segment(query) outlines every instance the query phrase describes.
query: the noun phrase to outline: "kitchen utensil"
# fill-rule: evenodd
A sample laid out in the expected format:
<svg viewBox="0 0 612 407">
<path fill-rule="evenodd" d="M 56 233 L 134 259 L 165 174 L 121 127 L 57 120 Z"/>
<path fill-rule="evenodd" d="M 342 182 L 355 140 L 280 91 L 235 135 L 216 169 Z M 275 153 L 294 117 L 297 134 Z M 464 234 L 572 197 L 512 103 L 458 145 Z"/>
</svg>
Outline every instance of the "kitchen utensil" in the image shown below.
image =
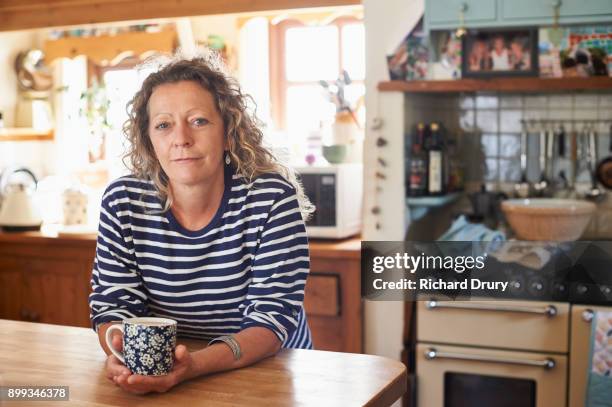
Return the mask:
<svg viewBox="0 0 612 407">
<path fill-rule="evenodd" d="M 555 137 L 557 139 L 558 153 L 558 157 L 561 158 L 565 158 L 566 152 L 566 133 L 563 125 L 562 123 L 559 127 Z"/>
<path fill-rule="evenodd" d="M 597 156 L 596 132 L 593 126 L 587 126 L 588 142 L 588 148 L 587 152 L 588 156 L 588 166 L 589 174 L 591 178 L 591 188 L 587 191 L 586 196 L 587 199 L 595 201 L 601 201 L 605 196 L 602 190 L 598 187 L 596 174 Z"/>
<path fill-rule="evenodd" d="M 33 199 L 32 195 L 37 185 L 37 180 L 34 174 L 26 168 L 18 168 L 2 175 L 1 186 L 0 192 L 3 196 L 2 205 L 0 209 L 0 226 L 3 230 L 9 231 L 39 230 L 42 223 L 42 219 Z M 11 183 L 10 178 L 17 173 L 25 173 L 29 175 L 33 181 L 33 188 L 21 182 L 17 183 Z"/>
<path fill-rule="evenodd" d="M 577 240 L 582 234 L 588 225 L 591 218 L 596 209 L 596 205 L 592 202 L 576 200 L 547 198 L 538 198 L 534 199 L 524 199 L 506 200 L 500 205 L 512 229 L 519 239 L 545 241 L 570 241 Z"/>
<path fill-rule="evenodd" d="M 521 151 L 520 160 L 521 177 L 519 182 L 514 184 L 514 190 L 516 195 L 521 198 L 525 198 L 530 195 L 530 185 L 527 179 L 527 147 L 528 139 L 527 141 L 528 130 L 526 125 L 523 121 L 522 125 L 522 129 L 520 141 L 520 147 Z"/>
<path fill-rule="evenodd" d="M 609 156 L 600 161 L 596 169 L 596 175 L 597 179 L 602 185 L 608 189 L 612 189 L 612 155 Z M 610 139 L 609 151 L 612 152 L 612 123 L 609 128 L 609 141 Z"/>
<path fill-rule="evenodd" d="M 544 196 L 549 188 L 550 182 L 548 175 L 547 157 L 549 153 L 547 148 L 548 142 L 548 129 L 543 126 L 540 132 L 539 149 L 540 180 L 534 184 L 534 188 L 536 195 L 540 196 Z"/>
<path fill-rule="evenodd" d="M 45 91 L 50 90 L 53 84 L 52 75 L 48 67 L 44 63 L 44 54 L 41 50 L 35 49 L 19 52 L 15 60 L 15 66 L 14 66 L 17 77 L 18 83 L 23 90 Z"/>
</svg>

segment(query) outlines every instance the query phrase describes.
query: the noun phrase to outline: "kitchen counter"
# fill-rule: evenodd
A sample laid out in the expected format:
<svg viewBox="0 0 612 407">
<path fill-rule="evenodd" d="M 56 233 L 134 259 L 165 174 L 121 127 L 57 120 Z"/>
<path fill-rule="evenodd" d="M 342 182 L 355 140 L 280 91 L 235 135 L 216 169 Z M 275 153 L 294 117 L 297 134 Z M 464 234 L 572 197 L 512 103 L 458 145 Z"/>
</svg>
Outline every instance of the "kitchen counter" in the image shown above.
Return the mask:
<svg viewBox="0 0 612 407">
<path fill-rule="evenodd" d="M 88 297 L 91 288 L 90 280 L 96 245 L 96 233 L 63 233 L 56 227 L 45 227 L 40 232 L 0 233 L 0 318 L 33 322 L 39 322 L 82 327 L 90 327 Z M 363 306 L 361 298 L 360 259 L 360 239 L 354 238 L 343 240 L 310 240 L 311 271 L 306 286 L 304 304 L 316 349 L 357 353 L 363 352 Z M 80 232 L 74 229 L 70 232 Z"/>
<path fill-rule="evenodd" d="M 363 405 L 374 406 L 389 406 L 406 391 L 406 367 L 399 362 L 378 356 L 307 350 L 282 350 L 276 355 L 249 367 L 199 378 L 177 386 L 168 393 L 139 396 L 128 394 L 104 377 L 104 364 L 106 357 L 99 344 L 96 334 L 90 329 L 0 320 L 0 386 L 69 386 L 69 403 L 62 404 L 109 406 L 132 406 L 146 403 L 179 406 L 205 402 L 211 405 L 255 405 L 276 406 L 321 404 L 343 406 Z M 203 342 L 178 340 L 191 350 L 206 346 Z M 11 402 L 15 406 L 28 404 Z"/>
<path fill-rule="evenodd" d="M 70 233 L 65 232 L 56 225 L 49 225 L 43 227 L 41 231 L 31 232 L 4 232 L 0 231 L 0 244 L 5 242 L 22 243 L 40 243 L 51 246 L 69 244 L 84 248 L 91 247 L 95 247 L 97 233 L 90 231 L 80 232 L 74 229 Z M 309 246 L 311 255 L 325 258 L 348 259 L 360 259 L 361 241 L 359 236 L 338 240 L 309 238 Z"/>
</svg>

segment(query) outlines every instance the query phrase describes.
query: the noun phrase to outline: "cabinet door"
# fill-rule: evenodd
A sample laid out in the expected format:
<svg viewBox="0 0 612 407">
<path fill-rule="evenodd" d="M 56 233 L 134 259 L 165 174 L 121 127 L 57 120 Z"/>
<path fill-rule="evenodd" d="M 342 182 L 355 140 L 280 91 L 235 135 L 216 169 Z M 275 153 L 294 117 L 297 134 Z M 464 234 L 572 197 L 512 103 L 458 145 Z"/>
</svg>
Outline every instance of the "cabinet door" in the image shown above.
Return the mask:
<svg viewBox="0 0 612 407">
<path fill-rule="evenodd" d="M 313 253 L 311 257 L 311 273 L 307 281 L 304 304 L 312 336 L 315 349 L 321 350 L 362 353 L 362 309 L 360 287 L 360 266 L 359 259 L 336 259 L 322 258 Z"/>
<path fill-rule="evenodd" d="M 588 16 L 612 16 L 612 1 L 608 0 L 562 0 L 561 13 L 561 17 Z M 606 21 L 610 22 L 610 18 Z"/>
<path fill-rule="evenodd" d="M 516 20 L 549 19 L 552 23 L 554 15 L 554 5 L 557 3 L 553 0 L 503 0 L 501 10 L 502 19 Z"/>
<path fill-rule="evenodd" d="M 612 312 L 612 307 L 572 306 L 571 316 L 570 359 L 570 368 L 569 407 L 583 407 L 585 404 L 587 381 L 591 336 L 591 320 L 593 316 L 593 311 Z"/>
<path fill-rule="evenodd" d="M 496 20 L 496 0 L 427 0 L 425 12 L 429 27 L 433 28 L 452 27 L 458 27 L 460 24 L 460 14 L 463 9 L 464 21 L 468 26 L 472 23 L 477 23 Z"/>
<path fill-rule="evenodd" d="M 21 271 L 20 263 L 18 259 L 6 256 L 0 256 L 0 318 L 16 320 L 20 319 L 21 289 Z"/>
<path fill-rule="evenodd" d="M 54 259 L 34 259 L 26 261 L 23 273 L 23 302 L 22 309 L 23 319 L 31 321 L 64 325 L 90 327 L 88 301 L 90 269 L 85 263 Z"/>
<path fill-rule="evenodd" d="M 612 14 L 612 1 L 608 0 L 502 0 L 501 11 L 501 18 L 505 21 L 522 23 L 526 24 L 552 24 L 554 20 L 555 5 L 560 4 L 559 15 L 561 23 L 575 23 L 604 22 L 609 21 Z"/>
</svg>

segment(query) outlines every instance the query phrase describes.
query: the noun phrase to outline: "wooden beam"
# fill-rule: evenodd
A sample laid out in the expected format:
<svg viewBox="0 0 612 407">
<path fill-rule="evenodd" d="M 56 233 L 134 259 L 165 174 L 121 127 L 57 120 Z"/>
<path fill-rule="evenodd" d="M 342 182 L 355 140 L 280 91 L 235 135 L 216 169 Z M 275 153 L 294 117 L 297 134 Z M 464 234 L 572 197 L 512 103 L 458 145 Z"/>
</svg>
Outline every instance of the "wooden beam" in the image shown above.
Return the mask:
<svg viewBox="0 0 612 407">
<path fill-rule="evenodd" d="M 117 21 L 135 20 L 189 16 L 233 13 L 332 6 L 341 6 L 361 4 L 361 0 L 234 0 L 230 1 L 224 0 L 105 0 L 5 0 L 0 3 L 0 31 L 6 31 L 59 26 L 78 25 Z"/>
</svg>

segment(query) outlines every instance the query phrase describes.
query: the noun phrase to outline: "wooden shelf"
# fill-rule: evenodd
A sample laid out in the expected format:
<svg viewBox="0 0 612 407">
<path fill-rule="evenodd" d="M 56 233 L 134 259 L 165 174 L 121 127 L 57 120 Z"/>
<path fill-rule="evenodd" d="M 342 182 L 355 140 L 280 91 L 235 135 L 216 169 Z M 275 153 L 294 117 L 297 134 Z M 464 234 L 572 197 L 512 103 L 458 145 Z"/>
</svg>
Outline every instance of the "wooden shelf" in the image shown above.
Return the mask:
<svg viewBox="0 0 612 407">
<path fill-rule="evenodd" d="M 387 81 L 378 83 L 378 90 L 385 92 L 434 93 L 478 92 L 483 91 L 512 92 L 549 92 L 595 90 L 612 90 L 612 78 L 608 77 L 573 78 L 504 78 L 500 77 L 488 79 L 470 79 L 427 81 Z"/>
<path fill-rule="evenodd" d="M 0 142 L 3 141 L 49 141 L 54 139 L 54 130 L 48 130 L 42 131 L 29 128 L 0 128 Z"/>
<path fill-rule="evenodd" d="M 71 37 L 54 40 L 47 40 L 44 45 L 45 61 L 49 63 L 58 58 L 73 58 L 83 54 L 98 65 L 115 65 L 128 56 L 135 56 L 139 58 L 143 58 L 150 54 L 157 52 L 172 54 L 178 42 L 177 33 L 172 29 L 165 29 L 158 32 L 129 32 L 112 35 L 107 35 L 96 37 Z"/>
</svg>

